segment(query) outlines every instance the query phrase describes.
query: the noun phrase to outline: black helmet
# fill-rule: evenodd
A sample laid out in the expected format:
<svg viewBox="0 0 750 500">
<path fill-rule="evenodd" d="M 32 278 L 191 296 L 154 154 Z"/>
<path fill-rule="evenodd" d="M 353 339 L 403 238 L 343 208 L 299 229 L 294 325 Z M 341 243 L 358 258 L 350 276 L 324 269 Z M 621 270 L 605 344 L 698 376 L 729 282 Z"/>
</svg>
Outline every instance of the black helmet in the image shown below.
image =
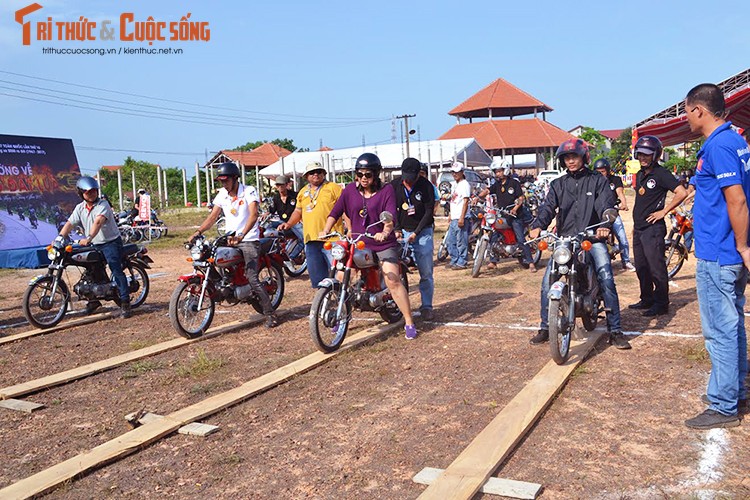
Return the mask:
<svg viewBox="0 0 750 500">
<path fill-rule="evenodd" d="M 651 164 L 657 164 L 662 155 L 663 147 L 662 143 L 656 136 L 650 135 L 646 135 L 639 138 L 635 146 L 635 153 L 643 153 L 649 155 L 653 155 Z"/>
<path fill-rule="evenodd" d="M 380 160 L 378 156 L 372 153 L 364 153 L 357 158 L 355 165 L 355 169 L 368 169 L 373 171 L 376 176 L 381 171 L 382 167 Z"/>
<path fill-rule="evenodd" d="M 83 193 L 92 189 L 99 189 L 99 185 L 96 180 L 92 177 L 88 176 L 83 176 L 77 181 L 76 185 L 77 191 L 80 197 L 83 199 Z"/>
<path fill-rule="evenodd" d="M 571 153 L 578 155 L 583 159 L 583 165 L 585 166 L 589 164 L 590 158 L 588 147 L 585 141 L 579 138 L 577 139 L 569 139 L 562 143 L 558 148 L 555 155 L 559 168 L 564 169 L 566 167 L 562 158 L 565 155 Z"/>
<path fill-rule="evenodd" d="M 231 162 L 226 162 L 218 165 L 217 170 L 217 178 L 222 176 L 231 177 L 240 177 L 240 171 L 236 164 Z"/>
<path fill-rule="evenodd" d="M 608 172 L 610 172 L 611 168 L 611 166 L 609 160 L 605 158 L 599 158 L 594 164 L 594 170 L 604 169 Z"/>
</svg>

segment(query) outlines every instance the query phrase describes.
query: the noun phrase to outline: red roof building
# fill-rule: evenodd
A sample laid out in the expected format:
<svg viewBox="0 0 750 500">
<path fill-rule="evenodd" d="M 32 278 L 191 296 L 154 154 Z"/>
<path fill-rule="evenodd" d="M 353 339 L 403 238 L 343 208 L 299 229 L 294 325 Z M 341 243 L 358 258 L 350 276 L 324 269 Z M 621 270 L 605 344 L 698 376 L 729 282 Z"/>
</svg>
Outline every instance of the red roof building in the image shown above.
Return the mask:
<svg viewBox="0 0 750 500">
<path fill-rule="evenodd" d="M 224 150 L 220 151 L 206 163 L 206 167 L 211 168 L 222 163 L 231 162 L 238 162 L 240 166 L 256 169 L 255 167 L 263 168 L 274 163 L 280 159 L 292 153 L 288 150 L 273 143 L 266 143 L 251 151 L 240 151 Z"/>
<path fill-rule="evenodd" d="M 510 117 L 531 114 L 544 113 L 553 109 L 534 97 L 504 80 L 499 78 L 451 110 L 448 115 L 469 119 L 480 117 L 486 118 L 501 117 Z"/>
</svg>

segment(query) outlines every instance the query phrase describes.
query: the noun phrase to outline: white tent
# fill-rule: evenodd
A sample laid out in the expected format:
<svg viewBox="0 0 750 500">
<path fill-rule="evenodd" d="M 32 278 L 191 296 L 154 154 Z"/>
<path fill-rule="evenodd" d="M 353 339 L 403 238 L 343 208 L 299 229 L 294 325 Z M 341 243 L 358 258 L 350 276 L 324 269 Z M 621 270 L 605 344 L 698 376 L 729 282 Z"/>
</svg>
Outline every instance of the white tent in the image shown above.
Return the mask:
<svg viewBox="0 0 750 500">
<path fill-rule="evenodd" d="M 385 169 L 399 169 L 403 160 L 407 157 L 405 143 L 395 143 L 324 151 L 308 152 L 295 152 L 261 170 L 260 175 L 270 178 L 280 175 L 289 175 L 300 176 L 309 162 L 319 161 L 330 174 L 336 174 L 353 171 L 355 162 L 358 156 L 365 152 L 370 152 L 378 155 Z M 488 166 L 492 160 L 474 138 L 426 141 L 409 142 L 409 155 L 434 168 L 451 163 L 455 160 L 465 162 L 469 167 Z"/>
</svg>

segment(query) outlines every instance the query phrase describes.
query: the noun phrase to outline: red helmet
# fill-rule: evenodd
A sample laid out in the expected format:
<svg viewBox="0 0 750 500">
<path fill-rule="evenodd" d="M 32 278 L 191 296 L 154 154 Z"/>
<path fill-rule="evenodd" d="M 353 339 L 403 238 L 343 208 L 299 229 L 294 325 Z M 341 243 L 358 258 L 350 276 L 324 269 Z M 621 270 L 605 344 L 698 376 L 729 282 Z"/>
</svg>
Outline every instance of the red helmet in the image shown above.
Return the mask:
<svg viewBox="0 0 750 500">
<path fill-rule="evenodd" d="M 636 154 L 640 152 L 645 154 L 649 154 L 653 155 L 652 164 L 657 164 L 662 155 L 663 146 L 661 141 L 656 136 L 650 135 L 646 135 L 639 138 L 635 146 L 635 152 Z"/>
<path fill-rule="evenodd" d="M 579 138 L 577 139 L 570 139 L 562 143 L 558 148 L 555 157 L 558 163 L 558 167 L 562 169 L 566 167 L 562 158 L 566 154 L 572 153 L 580 156 L 583 160 L 584 167 L 590 163 L 590 158 L 588 146 L 584 140 Z"/>
</svg>

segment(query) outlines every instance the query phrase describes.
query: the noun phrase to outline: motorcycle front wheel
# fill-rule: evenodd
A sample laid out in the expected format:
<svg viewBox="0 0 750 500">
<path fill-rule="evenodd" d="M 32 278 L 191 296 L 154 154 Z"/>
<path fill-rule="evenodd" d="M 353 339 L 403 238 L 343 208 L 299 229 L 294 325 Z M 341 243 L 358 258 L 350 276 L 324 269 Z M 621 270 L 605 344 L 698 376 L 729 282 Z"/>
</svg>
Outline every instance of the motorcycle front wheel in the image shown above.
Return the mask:
<svg viewBox="0 0 750 500">
<path fill-rule="evenodd" d="M 277 310 L 281 303 L 284 295 L 285 287 L 285 281 L 283 272 L 278 264 L 274 263 L 270 267 L 263 265 L 258 271 L 258 276 L 261 286 L 265 289 L 269 296 L 273 311 Z M 251 302 L 252 307 L 259 313 L 263 313 L 261 303 L 256 297 Z"/>
<path fill-rule="evenodd" d="M 52 296 L 52 291 L 55 278 L 49 275 L 43 277 L 32 284 L 27 289 L 23 298 L 23 309 L 24 315 L 31 325 L 41 329 L 50 328 L 56 326 L 64 317 L 67 311 L 70 295 L 67 286 L 61 279 L 58 283 L 54 296 Z"/>
<path fill-rule="evenodd" d="M 337 310 L 341 291 L 338 286 L 329 286 L 318 289 L 312 301 L 309 318 L 310 335 L 317 349 L 324 353 L 335 352 L 342 344 L 348 331 L 351 315 L 351 303 L 346 300 L 344 315 L 341 319 L 337 318 Z"/>
<path fill-rule="evenodd" d="M 487 245 L 488 247 L 488 242 L 486 239 L 482 239 L 477 247 L 473 265 L 472 270 L 471 276 L 474 278 L 478 277 L 479 274 L 486 255 Z"/>
<path fill-rule="evenodd" d="M 568 296 L 564 294 L 561 299 L 549 299 L 549 305 L 548 316 L 550 352 L 553 359 L 558 365 L 562 365 L 568 360 L 572 327 L 572 325 L 568 325 L 568 313 L 569 301 Z"/>
<path fill-rule="evenodd" d="M 208 294 L 204 295 L 200 310 L 198 308 L 202 287 L 200 283 L 180 282 L 171 297 L 169 305 L 169 316 L 173 326 L 180 335 L 188 339 L 197 338 L 203 335 L 210 326 L 214 315 L 216 304 Z"/>
<path fill-rule="evenodd" d="M 438 248 L 436 257 L 438 262 L 443 262 L 447 259 L 449 255 L 446 242 L 446 238 L 444 237 L 441 242 Z"/>
<path fill-rule="evenodd" d="M 688 253 L 686 247 L 680 242 L 673 240 L 667 240 L 665 243 L 665 258 L 668 274 L 668 278 L 673 278 L 680 270 L 687 258 Z"/>
<path fill-rule="evenodd" d="M 150 281 L 146 269 L 138 264 L 130 264 L 125 270 L 130 292 L 130 299 L 131 307 L 134 308 L 138 307 L 143 304 L 148 296 L 150 289 Z"/>
<path fill-rule="evenodd" d="M 290 259 L 284 262 L 284 271 L 288 276 L 293 277 L 299 277 L 306 271 L 307 267 L 306 257 L 303 248 L 296 259 Z"/>
</svg>

